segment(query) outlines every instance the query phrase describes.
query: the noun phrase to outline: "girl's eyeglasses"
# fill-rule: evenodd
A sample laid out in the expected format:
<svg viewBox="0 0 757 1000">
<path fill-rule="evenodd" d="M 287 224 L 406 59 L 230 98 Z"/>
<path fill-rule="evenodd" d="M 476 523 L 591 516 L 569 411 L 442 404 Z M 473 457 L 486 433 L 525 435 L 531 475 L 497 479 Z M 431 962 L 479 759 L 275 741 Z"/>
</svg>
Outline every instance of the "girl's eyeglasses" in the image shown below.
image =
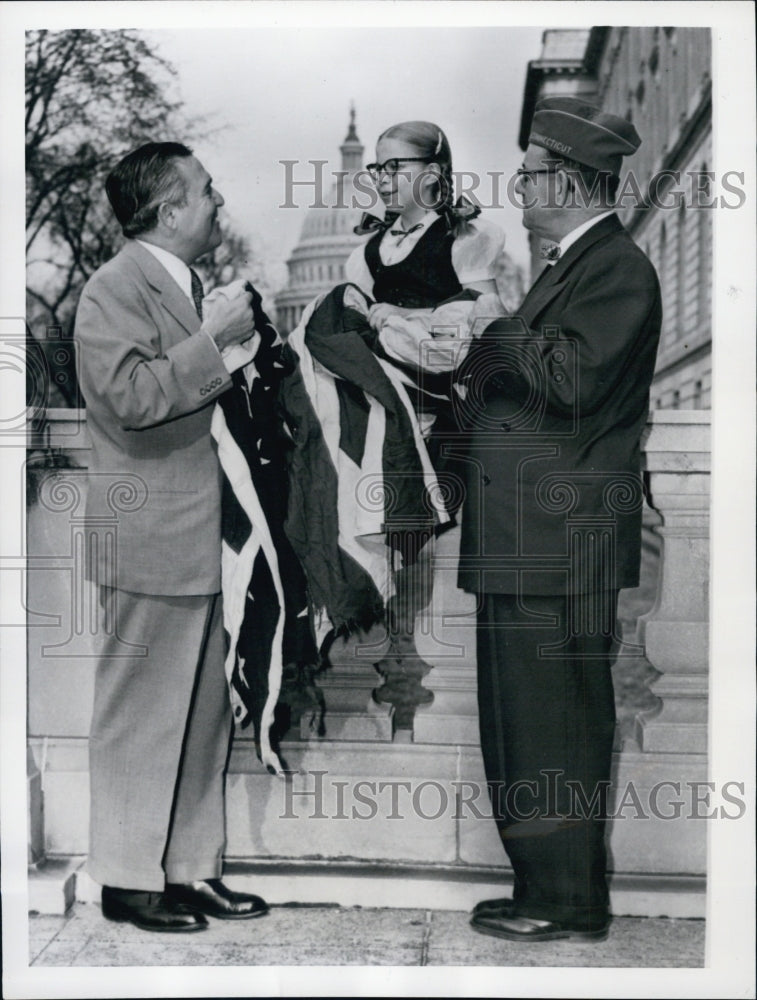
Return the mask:
<svg viewBox="0 0 757 1000">
<path fill-rule="evenodd" d="M 426 157 L 403 157 L 399 158 L 391 158 L 382 163 L 375 163 L 367 164 L 366 168 L 374 181 L 377 181 L 382 173 L 393 176 L 398 172 L 400 163 L 415 162 L 428 163 L 433 162 Z"/>
</svg>

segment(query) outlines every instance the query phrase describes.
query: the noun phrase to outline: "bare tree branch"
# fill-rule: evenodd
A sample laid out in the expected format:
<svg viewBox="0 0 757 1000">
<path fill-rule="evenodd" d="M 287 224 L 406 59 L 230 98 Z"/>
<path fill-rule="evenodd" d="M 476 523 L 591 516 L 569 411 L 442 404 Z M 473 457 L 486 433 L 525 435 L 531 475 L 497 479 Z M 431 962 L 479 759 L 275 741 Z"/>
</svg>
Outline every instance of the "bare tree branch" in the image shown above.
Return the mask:
<svg viewBox="0 0 757 1000">
<path fill-rule="evenodd" d="M 201 131 L 218 133 L 223 127 L 184 116 L 181 102 L 173 95 L 175 70 L 137 30 L 73 30 L 62 31 L 32 30 L 26 34 L 26 167 L 27 257 L 42 265 L 28 270 L 28 303 L 41 327 L 58 326 L 69 336 L 81 289 L 93 272 L 116 252 L 124 239 L 105 196 L 105 179 L 110 169 L 123 155 L 146 141 L 178 135 L 190 142 Z M 231 280 L 241 273 L 249 274 L 253 258 L 249 242 L 225 223 L 225 245 L 202 263 L 209 285 Z"/>
</svg>

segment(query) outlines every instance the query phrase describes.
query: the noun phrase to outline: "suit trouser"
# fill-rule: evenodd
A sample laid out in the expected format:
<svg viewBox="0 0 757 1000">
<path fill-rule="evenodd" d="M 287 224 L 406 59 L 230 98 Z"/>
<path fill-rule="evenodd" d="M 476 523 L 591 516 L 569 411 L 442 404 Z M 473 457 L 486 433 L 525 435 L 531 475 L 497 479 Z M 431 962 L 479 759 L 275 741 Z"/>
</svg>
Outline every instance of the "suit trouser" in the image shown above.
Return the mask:
<svg viewBox="0 0 757 1000">
<path fill-rule="evenodd" d="M 581 596 L 601 603 L 602 633 L 570 635 L 568 600 L 561 596 L 482 595 L 477 628 L 478 694 L 482 751 L 496 822 L 515 875 L 514 897 L 519 915 L 562 921 L 587 930 L 605 923 L 608 911 L 604 833 L 615 719 L 610 653 L 617 603 L 617 591 Z M 541 622 L 534 615 L 551 616 Z"/>
<path fill-rule="evenodd" d="M 90 743 L 91 798 L 89 872 L 96 881 L 109 886 L 155 891 L 162 890 L 165 882 L 183 882 L 220 876 L 225 843 L 224 778 L 231 737 L 231 716 L 224 666 L 224 641 L 220 595 L 171 597 L 136 594 L 100 587 L 100 600 L 105 619 L 99 642 Z M 141 655 L 123 656 L 123 645 L 115 637 L 141 647 Z"/>
</svg>

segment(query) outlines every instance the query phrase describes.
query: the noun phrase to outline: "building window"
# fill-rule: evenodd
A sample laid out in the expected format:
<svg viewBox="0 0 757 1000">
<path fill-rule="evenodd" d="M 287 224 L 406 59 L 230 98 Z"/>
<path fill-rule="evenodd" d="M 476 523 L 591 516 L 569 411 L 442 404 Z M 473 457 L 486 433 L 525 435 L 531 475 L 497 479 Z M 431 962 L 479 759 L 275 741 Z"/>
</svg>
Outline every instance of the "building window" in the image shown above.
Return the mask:
<svg viewBox="0 0 757 1000">
<path fill-rule="evenodd" d="M 692 401 L 692 405 L 694 409 L 702 409 L 702 381 L 698 379 L 695 383 Z"/>
<path fill-rule="evenodd" d="M 678 247 L 676 266 L 677 266 L 677 304 L 676 308 L 677 320 L 676 326 L 678 339 L 683 338 L 686 332 L 685 327 L 685 304 L 687 265 L 686 242 L 686 236 L 687 220 L 685 204 L 681 203 L 678 215 L 678 237 L 677 241 Z"/>
<path fill-rule="evenodd" d="M 670 327 L 669 310 L 668 285 L 667 237 L 665 223 L 663 222 L 660 228 L 659 251 L 659 276 L 663 306 L 663 346 L 667 346 L 669 338 L 668 331 Z"/>
<path fill-rule="evenodd" d="M 673 393 L 672 404 L 672 409 L 680 409 L 680 391 L 676 389 Z"/>
<path fill-rule="evenodd" d="M 710 322 L 709 309 L 711 274 L 712 272 L 710 256 L 710 237 L 711 215 L 707 209 L 699 207 L 697 217 L 697 326 L 700 331 L 707 330 Z M 711 197 L 711 181 L 707 172 L 707 164 L 703 162 L 700 173 L 697 197 L 697 204 L 708 204 Z"/>
</svg>

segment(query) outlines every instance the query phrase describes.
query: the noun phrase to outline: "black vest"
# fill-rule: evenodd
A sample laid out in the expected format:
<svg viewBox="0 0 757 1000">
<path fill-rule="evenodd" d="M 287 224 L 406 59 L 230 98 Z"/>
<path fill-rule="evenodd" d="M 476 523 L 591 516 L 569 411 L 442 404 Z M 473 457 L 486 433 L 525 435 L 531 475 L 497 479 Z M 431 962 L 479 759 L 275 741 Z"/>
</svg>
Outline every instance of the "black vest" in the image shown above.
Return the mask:
<svg viewBox="0 0 757 1000">
<path fill-rule="evenodd" d="M 447 229 L 445 220 L 440 216 L 422 235 L 409 254 L 403 260 L 391 265 L 382 264 L 379 247 L 385 231 L 377 232 L 367 243 L 365 249 L 365 260 L 374 281 L 373 296 L 376 302 L 384 302 L 407 308 L 431 308 L 460 293 L 463 289 L 452 264 L 451 250 L 456 235 Z"/>
</svg>

